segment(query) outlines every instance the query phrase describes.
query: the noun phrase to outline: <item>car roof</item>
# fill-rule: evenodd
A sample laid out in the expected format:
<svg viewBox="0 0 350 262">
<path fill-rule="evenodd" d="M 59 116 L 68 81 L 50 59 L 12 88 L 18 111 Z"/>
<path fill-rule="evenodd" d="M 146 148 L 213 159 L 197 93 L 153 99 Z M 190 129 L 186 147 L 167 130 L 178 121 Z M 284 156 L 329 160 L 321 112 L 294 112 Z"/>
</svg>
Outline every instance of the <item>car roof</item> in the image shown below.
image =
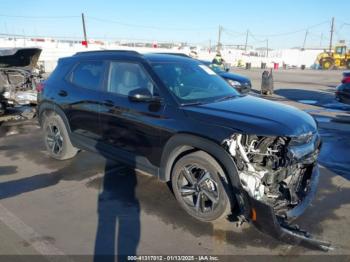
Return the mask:
<svg viewBox="0 0 350 262">
<path fill-rule="evenodd" d="M 184 53 L 180 53 L 176 52 L 177 53 L 173 52 L 158 52 L 154 53 L 157 54 L 172 55 L 180 56 L 184 57 L 191 58 L 190 56 Z"/>
<path fill-rule="evenodd" d="M 124 55 L 139 56 L 141 55 L 137 52 L 132 50 L 95 50 L 93 51 L 86 51 L 78 52 L 74 55 L 73 55 L 74 57 L 99 56 L 101 55 L 106 56 Z"/>
<path fill-rule="evenodd" d="M 191 57 L 183 55 L 179 55 L 176 53 L 151 53 L 141 54 L 135 51 L 129 50 L 99 50 L 95 51 L 87 51 L 79 52 L 72 56 L 67 58 L 72 60 L 81 59 L 93 59 L 100 58 L 107 59 L 120 58 L 120 57 L 133 60 L 138 59 L 144 59 L 151 63 L 156 62 L 197 62 L 199 61 L 191 58 Z"/>
<path fill-rule="evenodd" d="M 189 57 L 181 55 L 177 55 L 176 53 L 172 54 L 156 53 L 148 53 L 143 55 L 143 57 L 148 61 L 152 63 L 153 62 L 194 62 L 197 61 Z"/>
</svg>

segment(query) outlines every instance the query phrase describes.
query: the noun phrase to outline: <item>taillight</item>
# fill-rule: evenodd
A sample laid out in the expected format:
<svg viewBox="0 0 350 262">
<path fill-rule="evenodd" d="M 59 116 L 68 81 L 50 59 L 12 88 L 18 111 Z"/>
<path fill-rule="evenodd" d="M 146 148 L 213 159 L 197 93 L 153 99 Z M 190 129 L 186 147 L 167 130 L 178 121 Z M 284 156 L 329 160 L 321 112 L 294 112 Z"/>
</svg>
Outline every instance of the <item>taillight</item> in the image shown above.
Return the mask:
<svg viewBox="0 0 350 262">
<path fill-rule="evenodd" d="M 38 93 L 41 93 L 43 90 L 45 86 L 44 82 L 39 82 L 41 83 L 36 84 L 36 89 Z"/>
</svg>

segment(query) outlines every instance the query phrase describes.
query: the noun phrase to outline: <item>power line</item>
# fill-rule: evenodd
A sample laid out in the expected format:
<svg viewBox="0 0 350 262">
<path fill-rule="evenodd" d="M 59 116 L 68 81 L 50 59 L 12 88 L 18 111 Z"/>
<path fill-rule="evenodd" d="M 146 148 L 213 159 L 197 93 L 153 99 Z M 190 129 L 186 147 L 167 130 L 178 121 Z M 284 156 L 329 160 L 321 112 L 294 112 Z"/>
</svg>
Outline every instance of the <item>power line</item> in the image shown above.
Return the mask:
<svg viewBox="0 0 350 262">
<path fill-rule="evenodd" d="M 229 35 L 234 37 L 241 36 L 242 36 L 246 34 L 246 32 L 240 32 L 234 31 L 230 29 L 227 29 L 225 26 L 223 29 L 223 33 L 224 32 Z"/>
<path fill-rule="evenodd" d="M 338 32 L 342 30 L 344 26 L 350 26 L 350 23 L 345 23 L 345 22 L 341 24 L 338 29 Z"/>
<path fill-rule="evenodd" d="M 215 27 L 205 28 L 202 27 L 198 28 L 180 28 L 162 27 L 146 25 L 134 24 L 126 23 L 119 21 L 106 19 L 90 16 L 89 16 L 86 18 L 100 22 L 108 23 L 112 23 L 117 24 L 128 27 L 133 27 L 149 29 L 160 30 L 164 30 L 183 31 L 202 31 L 216 29 Z"/>
<path fill-rule="evenodd" d="M 16 18 L 33 19 L 63 19 L 76 18 L 80 18 L 80 16 L 24 16 L 14 15 L 10 15 L 0 14 L 0 17 L 12 18 Z"/>
<path fill-rule="evenodd" d="M 298 33 L 308 31 L 308 34 L 312 34 L 309 29 L 320 26 L 324 24 L 329 23 L 329 20 L 313 25 L 303 29 L 292 31 L 265 35 L 261 34 L 253 34 L 249 29 L 249 32 L 238 32 L 229 28 L 223 27 L 221 29 L 223 34 L 224 33 L 232 38 L 236 38 L 245 36 L 247 41 L 248 37 L 252 37 L 255 42 L 266 42 L 268 38 L 283 36 L 292 35 Z M 118 24 L 122 26 L 129 27 L 149 29 L 155 30 L 166 31 L 194 31 L 201 32 L 211 30 L 215 30 L 217 27 L 206 27 L 190 28 L 186 27 L 182 28 L 174 27 L 175 28 L 140 24 L 128 23 L 121 21 L 91 16 L 87 16 L 87 20 L 91 20 L 104 23 L 109 23 Z M 44 19 L 48 19 L 52 20 L 57 19 L 76 19 L 81 17 L 74 15 L 70 16 L 32 16 L 14 15 L 0 14 L 0 17 L 10 18 L 31 19 L 38 19 L 36 20 Z M 350 26 L 350 23 L 344 22 L 338 29 L 336 33 L 339 38 L 339 31 L 345 26 Z M 63 38 L 72 38 L 66 36 Z"/>
<path fill-rule="evenodd" d="M 4 37 L 7 38 L 24 38 L 26 39 L 37 38 L 54 39 L 58 41 L 75 41 L 80 42 L 82 38 L 81 36 L 75 35 L 50 35 L 28 34 L 17 34 L 1 33 L 0 31 L 0 38 Z M 108 36 L 110 37 L 95 35 L 89 35 L 89 40 L 94 40 L 103 39 L 112 41 L 121 42 L 126 41 L 124 42 L 133 41 L 142 41 L 150 43 L 154 42 L 154 39 L 140 38 L 132 38 L 128 36 Z M 167 43 L 171 42 L 178 43 L 184 42 L 185 41 L 177 40 L 159 40 L 156 42 L 161 43 Z M 200 44 L 205 42 L 190 42 L 186 41 L 186 43 L 191 44 Z"/>
<path fill-rule="evenodd" d="M 330 38 L 324 35 L 324 33 L 314 34 L 316 33 L 310 33 L 309 31 L 308 36 L 308 38 L 310 38 L 314 40 L 320 40 L 320 44 L 321 43 L 324 41 L 328 41 L 329 43 Z M 321 47 L 321 44 L 320 45 Z"/>
<path fill-rule="evenodd" d="M 16 37 L 33 38 L 53 38 L 70 39 L 79 39 L 82 37 L 78 36 L 74 36 L 52 35 L 45 35 L 31 34 L 27 35 L 21 34 L 1 33 L 0 32 L 0 36 L 9 37 Z"/>
<path fill-rule="evenodd" d="M 322 22 L 308 27 L 303 29 L 293 31 L 282 33 L 271 34 L 265 35 L 261 35 L 257 34 L 256 36 L 261 37 L 276 37 L 280 36 L 289 35 L 295 34 L 301 32 L 305 32 L 305 31 L 315 27 L 317 27 L 324 24 L 329 23 L 328 19 L 327 21 Z"/>
<path fill-rule="evenodd" d="M 345 21 L 340 20 L 338 21 L 342 23 L 342 25 L 350 25 L 350 23 Z"/>
<path fill-rule="evenodd" d="M 113 23 L 129 27 L 135 27 L 152 29 L 157 30 L 163 30 L 186 31 L 197 31 L 212 30 L 217 28 L 215 27 L 211 27 L 205 28 L 201 27 L 197 28 L 180 28 L 162 27 L 147 25 L 143 25 L 137 24 L 127 23 L 120 21 L 113 20 L 90 16 L 88 18 L 96 21 L 108 23 Z M 68 16 L 32 16 L 14 15 L 0 14 L 0 17 L 12 18 L 35 19 L 62 19 L 79 18 L 81 17 L 76 15 Z M 262 35 L 257 34 L 256 36 L 261 37 L 275 37 L 294 34 L 296 33 L 303 32 L 306 30 L 322 25 L 330 21 L 325 21 L 320 23 L 313 25 L 303 29 L 292 31 L 281 33 Z M 238 36 L 245 35 L 247 32 L 238 32 L 225 27 L 222 31 L 232 36 Z M 345 25 L 350 25 L 350 23 L 344 22 L 341 27 Z"/>
<path fill-rule="evenodd" d="M 249 31 L 249 35 L 257 42 L 265 42 L 266 40 L 267 39 L 262 39 L 264 40 L 256 38 L 254 34 L 253 35 L 251 31 Z"/>
</svg>

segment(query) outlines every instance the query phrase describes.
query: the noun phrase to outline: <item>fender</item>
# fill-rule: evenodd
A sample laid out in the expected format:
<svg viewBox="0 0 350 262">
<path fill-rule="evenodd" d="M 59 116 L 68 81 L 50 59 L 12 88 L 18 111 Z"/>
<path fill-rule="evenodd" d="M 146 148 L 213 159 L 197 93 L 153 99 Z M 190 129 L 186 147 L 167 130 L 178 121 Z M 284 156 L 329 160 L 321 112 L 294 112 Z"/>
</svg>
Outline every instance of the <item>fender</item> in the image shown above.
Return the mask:
<svg viewBox="0 0 350 262">
<path fill-rule="evenodd" d="M 188 134 L 176 134 L 168 140 L 164 148 L 161 159 L 160 169 L 159 176 L 160 180 L 165 181 L 169 181 L 171 177 L 171 171 L 173 166 L 176 159 L 180 154 L 184 152 L 195 148 L 206 152 L 212 156 L 221 164 L 224 169 L 233 188 L 237 192 L 241 187 L 236 165 L 231 156 L 227 153 L 223 147 L 212 141 L 205 138 L 200 137 Z"/>
<path fill-rule="evenodd" d="M 41 102 L 38 106 L 38 119 L 40 126 L 42 125 L 41 120 L 42 122 L 42 117 L 41 117 L 44 111 L 45 112 L 47 110 L 53 111 L 61 117 L 66 127 L 69 134 L 71 134 L 71 131 L 69 123 L 67 118 L 62 108 L 56 104 L 48 101 L 43 101 L 45 102 Z"/>
</svg>

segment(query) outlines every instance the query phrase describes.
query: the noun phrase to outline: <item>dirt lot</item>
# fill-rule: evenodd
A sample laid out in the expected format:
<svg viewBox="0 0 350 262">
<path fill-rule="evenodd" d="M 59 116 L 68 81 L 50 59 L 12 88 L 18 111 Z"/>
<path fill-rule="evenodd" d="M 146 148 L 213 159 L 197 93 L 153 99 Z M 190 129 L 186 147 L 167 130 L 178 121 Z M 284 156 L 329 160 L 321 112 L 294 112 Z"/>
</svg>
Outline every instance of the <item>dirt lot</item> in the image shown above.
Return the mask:
<svg viewBox="0 0 350 262">
<path fill-rule="evenodd" d="M 166 184 L 162 184 L 153 177 L 139 174 L 117 163 L 109 161 L 91 153 L 81 151 L 75 159 L 60 162 L 50 159 L 44 149 L 41 132 L 35 121 L 5 121 L 0 128 L 0 254 L 84 255 L 125 253 L 150 254 L 194 255 L 216 254 L 236 255 L 255 254 L 296 255 L 310 254 L 329 255 L 342 254 L 350 255 L 350 119 L 350 107 L 336 102 L 333 97 L 334 88 L 341 78 L 341 72 L 336 71 L 322 72 L 293 70 L 274 72 L 276 94 L 268 99 L 296 106 L 312 114 L 319 123 L 319 130 L 323 138 L 323 146 L 320 157 L 321 171 L 321 179 L 317 196 L 312 205 L 297 221 L 300 226 L 319 238 L 330 241 L 334 249 L 326 253 L 284 244 L 261 233 L 248 223 L 240 227 L 230 222 L 223 222 L 219 224 L 201 223 L 188 216 L 178 205 Z M 238 69 L 234 71 L 251 77 L 255 91 L 251 93 L 258 96 L 262 70 L 244 70 Z M 92 261 L 92 256 L 83 261 Z"/>
</svg>

